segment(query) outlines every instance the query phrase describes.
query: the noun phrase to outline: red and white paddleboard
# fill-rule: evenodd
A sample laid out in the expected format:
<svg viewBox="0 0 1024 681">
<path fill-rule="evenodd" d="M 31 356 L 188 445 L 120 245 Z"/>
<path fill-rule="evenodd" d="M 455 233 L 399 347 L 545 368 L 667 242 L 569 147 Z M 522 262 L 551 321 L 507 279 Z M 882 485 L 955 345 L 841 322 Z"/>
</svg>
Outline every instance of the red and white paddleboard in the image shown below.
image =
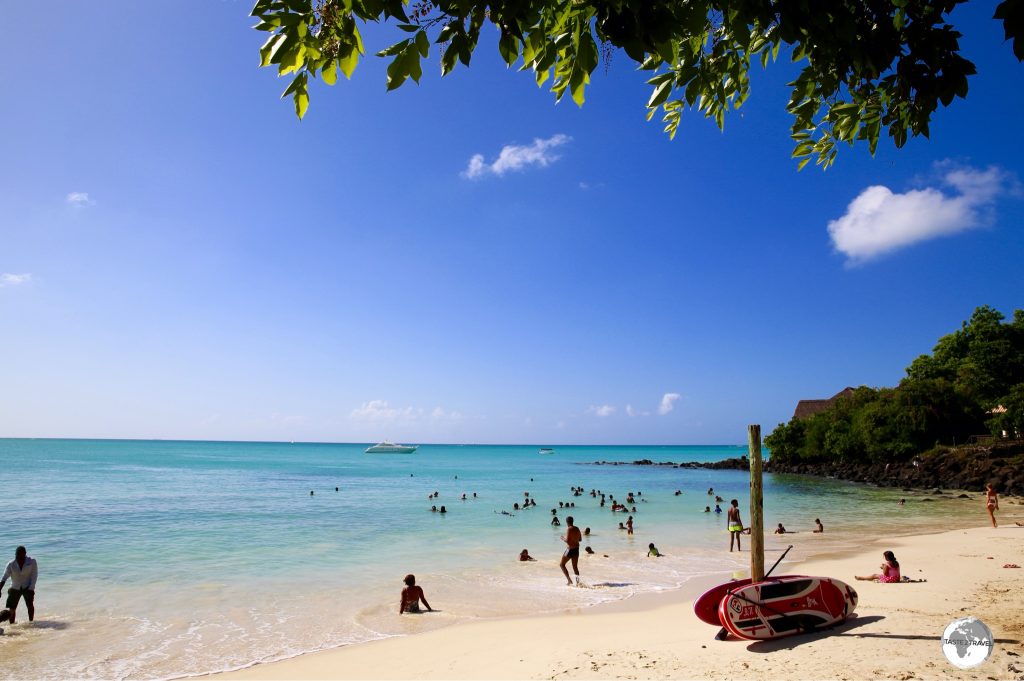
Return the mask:
<svg viewBox="0 0 1024 681">
<path fill-rule="evenodd" d="M 735 580 L 713 587 L 697 598 L 693 605 L 694 612 L 701 621 L 714 626 L 721 626 L 718 611 L 721 600 L 726 596 L 729 590 L 736 590 L 750 584 L 752 580 L 748 578 Z"/>
<path fill-rule="evenodd" d="M 721 584 L 708 590 L 696 599 L 693 606 L 695 614 L 701 621 L 714 626 L 721 626 L 721 621 L 718 612 L 720 603 L 730 590 L 734 591 L 751 583 L 750 577 Z"/>
<path fill-rule="evenodd" d="M 824 577 L 798 576 L 783 576 L 728 590 L 719 603 L 718 613 L 721 624 L 733 635 L 750 640 L 767 640 L 827 627 L 840 623 L 855 609 L 858 599 L 857 592 L 840 580 Z"/>
</svg>

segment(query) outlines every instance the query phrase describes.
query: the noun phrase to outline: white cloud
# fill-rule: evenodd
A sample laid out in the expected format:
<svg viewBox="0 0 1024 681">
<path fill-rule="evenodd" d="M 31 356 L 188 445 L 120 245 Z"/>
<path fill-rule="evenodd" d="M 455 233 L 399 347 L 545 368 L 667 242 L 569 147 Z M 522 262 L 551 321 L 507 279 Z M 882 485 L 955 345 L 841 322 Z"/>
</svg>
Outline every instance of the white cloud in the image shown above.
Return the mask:
<svg viewBox="0 0 1024 681">
<path fill-rule="evenodd" d="M 278 412 L 271 413 L 271 421 L 275 424 L 288 426 L 301 424 L 307 422 L 307 417 L 302 415 L 283 414 Z"/>
<path fill-rule="evenodd" d="M 681 396 L 679 393 L 665 393 L 662 398 L 658 410 L 658 415 L 665 415 L 673 411 L 675 402 L 679 400 Z"/>
<path fill-rule="evenodd" d="M 398 425 L 409 424 L 452 424 L 462 422 L 465 417 L 461 412 L 454 410 L 447 410 L 439 405 L 429 412 L 422 408 L 410 406 L 402 407 L 393 406 L 386 400 L 370 400 L 350 412 L 350 418 L 355 421 L 370 424 L 394 424 Z"/>
<path fill-rule="evenodd" d="M 32 278 L 32 275 L 28 273 L 18 274 L 8 273 L 0 274 L 0 287 L 11 286 L 15 286 L 30 282 Z"/>
<path fill-rule="evenodd" d="M 587 413 L 592 413 L 602 418 L 612 415 L 617 410 L 614 406 L 605 404 L 598 406 L 592 405 L 587 408 Z"/>
<path fill-rule="evenodd" d="M 88 192 L 69 192 L 66 197 L 66 202 L 76 207 L 95 205 L 95 201 L 90 199 Z"/>
<path fill-rule="evenodd" d="M 463 419 L 463 415 L 458 411 L 454 410 L 450 411 L 446 411 L 441 407 L 437 405 L 431 413 L 431 420 L 435 422 L 459 422 Z"/>
<path fill-rule="evenodd" d="M 476 154 L 471 157 L 466 169 L 461 175 L 468 179 L 475 179 L 488 174 L 501 176 L 510 171 L 519 171 L 529 166 L 536 166 L 545 167 L 552 163 L 560 158 L 553 149 L 569 142 L 572 138 L 563 134 L 556 134 L 547 139 L 535 138 L 531 145 L 507 145 L 502 148 L 496 160 L 489 165 L 482 154 Z"/>
<path fill-rule="evenodd" d="M 414 421 L 422 415 L 423 410 L 410 407 L 399 408 L 390 406 L 387 400 L 372 400 L 362 404 L 359 408 L 353 409 L 349 416 L 354 420 L 371 423 L 395 423 L 401 421 Z"/>
<path fill-rule="evenodd" d="M 990 220 L 990 209 L 997 197 L 1011 188 L 1013 183 L 1008 174 L 996 167 L 981 170 L 966 168 L 953 168 L 947 163 L 936 166 L 942 171 L 940 184 L 953 190 L 949 194 L 934 186 L 897 193 L 882 185 L 870 186 L 852 201 L 842 218 L 828 222 L 828 231 L 835 249 L 846 256 L 848 264 L 857 264 L 913 244 L 942 236 L 950 235 L 984 225 Z"/>
<path fill-rule="evenodd" d="M 648 416 L 651 414 L 648 412 L 635 409 L 631 404 L 627 404 L 625 410 L 629 417 Z"/>
</svg>

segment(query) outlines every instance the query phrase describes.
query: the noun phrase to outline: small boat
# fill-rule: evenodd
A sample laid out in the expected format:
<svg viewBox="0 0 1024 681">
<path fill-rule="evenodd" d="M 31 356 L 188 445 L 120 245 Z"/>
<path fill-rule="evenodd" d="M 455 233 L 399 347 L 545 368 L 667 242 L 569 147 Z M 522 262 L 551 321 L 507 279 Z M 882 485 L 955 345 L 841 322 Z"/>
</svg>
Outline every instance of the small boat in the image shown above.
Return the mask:
<svg viewBox="0 0 1024 681">
<path fill-rule="evenodd" d="M 555 453 L 554 449 L 550 448 L 540 448 L 539 450 L 539 454 L 553 454 Z"/>
<path fill-rule="evenodd" d="M 418 445 L 402 445 L 384 441 L 370 447 L 365 450 L 366 453 L 413 453 L 418 447 Z"/>
</svg>

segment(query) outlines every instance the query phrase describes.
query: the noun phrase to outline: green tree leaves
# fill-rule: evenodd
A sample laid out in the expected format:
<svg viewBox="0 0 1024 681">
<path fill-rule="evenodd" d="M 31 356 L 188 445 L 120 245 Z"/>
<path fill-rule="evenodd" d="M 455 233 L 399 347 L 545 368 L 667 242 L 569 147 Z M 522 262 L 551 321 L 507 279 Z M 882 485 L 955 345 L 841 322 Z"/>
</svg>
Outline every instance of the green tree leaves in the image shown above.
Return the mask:
<svg viewBox="0 0 1024 681">
<path fill-rule="evenodd" d="M 329 85 L 336 83 L 339 69 L 349 79 L 365 51 L 356 22 L 391 22 L 408 36 L 376 54 L 389 60 L 386 89 L 394 90 L 410 79 L 418 83 L 432 44 L 440 46 L 440 73 L 447 76 L 459 62 L 468 67 L 481 35 L 494 38 L 504 64 L 532 71 L 539 87 L 549 82 L 557 102 L 567 93 L 581 107 L 602 50 L 620 49 L 643 70 L 651 72 L 647 119 L 660 112 L 668 136 L 676 135 L 685 110 L 695 110 L 723 129 L 727 113 L 741 107 L 751 94 L 751 61 L 766 69 L 785 50 L 800 67 L 786 109 L 793 117 L 794 156 L 800 169 L 812 160 L 823 169 L 835 162 L 839 143 L 866 143 L 872 155 L 884 133 L 900 148 L 913 136 L 929 136 L 931 115 L 939 108 L 966 96 L 974 66 L 960 55 L 959 37 L 947 17 L 963 0 L 894 0 L 888 1 L 838 0 L 822 3 L 769 0 L 689 0 L 417 0 L 409 15 L 401 0 L 257 0 L 251 14 L 260 19 L 254 29 L 272 34 L 260 49 L 260 66 L 277 66 L 279 75 L 295 75 L 285 94 L 292 94 L 300 118 L 308 107 L 308 81 L 319 76 Z M 1024 58 L 1024 0 L 1003 0 L 995 11 L 1019 60 Z"/>
<path fill-rule="evenodd" d="M 960 442 L 989 428 L 994 434 L 1024 432 L 1024 310 L 1016 310 L 1013 323 L 1005 323 L 1002 313 L 983 305 L 956 331 L 939 339 L 932 354 L 919 356 L 907 369 L 907 377 L 895 388 L 874 389 L 861 387 L 850 397 L 840 398 L 827 410 L 805 419 L 779 425 L 766 439 L 766 444 L 780 461 L 845 461 L 866 460 L 878 462 L 905 460 L 932 447 L 936 443 Z"/>
</svg>

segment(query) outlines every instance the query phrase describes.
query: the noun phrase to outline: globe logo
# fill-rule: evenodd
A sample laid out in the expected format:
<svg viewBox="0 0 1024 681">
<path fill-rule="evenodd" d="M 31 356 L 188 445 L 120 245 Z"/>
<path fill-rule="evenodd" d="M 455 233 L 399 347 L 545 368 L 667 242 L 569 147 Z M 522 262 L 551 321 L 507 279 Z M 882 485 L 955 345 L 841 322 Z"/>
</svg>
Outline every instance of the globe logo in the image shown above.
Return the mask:
<svg viewBox="0 0 1024 681">
<path fill-rule="evenodd" d="M 954 620 L 946 627 L 941 640 L 942 651 L 949 662 L 961 669 L 970 669 L 976 667 L 986 661 L 992 652 L 993 642 L 993 636 L 989 628 L 980 620 L 974 617 L 965 617 Z"/>
</svg>

